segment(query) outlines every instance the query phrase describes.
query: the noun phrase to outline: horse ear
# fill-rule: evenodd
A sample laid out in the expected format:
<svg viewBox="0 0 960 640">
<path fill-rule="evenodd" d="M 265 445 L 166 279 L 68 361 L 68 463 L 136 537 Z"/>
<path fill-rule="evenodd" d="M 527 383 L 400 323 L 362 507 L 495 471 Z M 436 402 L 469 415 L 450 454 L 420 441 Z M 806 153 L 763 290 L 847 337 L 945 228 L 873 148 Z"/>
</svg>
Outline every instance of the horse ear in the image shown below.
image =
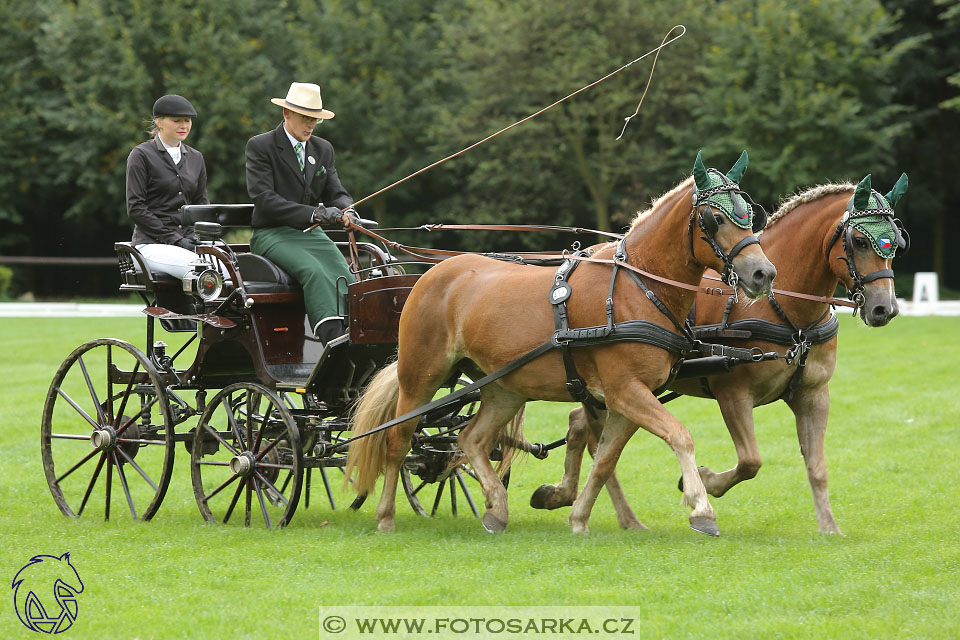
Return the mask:
<svg viewBox="0 0 960 640">
<path fill-rule="evenodd" d="M 693 168 L 693 175 L 695 179 L 695 183 L 698 190 L 702 191 L 710 188 L 710 182 L 708 178 L 707 173 L 702 161 L 702 151 L 699 150 Z"/>
<path fill-rule="evenodd" d="M 872 174 L 868 174 L 857 186 L 854 196 L 854 208 L 858 210 L 864 210 L 868 208 L 869 204 L 869 198 L 871 194 L 871 178 Z"/>
<path fill-rule="evenodd" d="M 892 208 L 895 207 L 908 188 L 908 179 L 906 173 L 902 173 L 892 190 L 884 196 Z"/>
<path fill-rule="evenodd" d="M 727 173 L 728 178 L 735 183 L 739 183 L 748 165 L 749 160 L 747 152 L 745 149 L 736 163 Z"/>
</svg>

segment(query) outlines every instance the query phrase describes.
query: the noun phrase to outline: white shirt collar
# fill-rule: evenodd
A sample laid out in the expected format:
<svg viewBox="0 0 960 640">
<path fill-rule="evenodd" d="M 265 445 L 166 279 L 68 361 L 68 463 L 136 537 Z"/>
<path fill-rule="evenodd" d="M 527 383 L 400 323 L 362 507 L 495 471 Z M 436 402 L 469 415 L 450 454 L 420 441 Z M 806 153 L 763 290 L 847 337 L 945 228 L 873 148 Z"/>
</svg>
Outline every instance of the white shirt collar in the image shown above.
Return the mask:
<svg viewBox="0 0 960 640">
<path fill-rule="evenodd" d="M 293 137 L 286 129 L 284 125 L 283 130 L 291 144 L 295 148 L 297 144 L 301 144 L 305 151 L 307 144 L 306 142 L 302 142 Z"/>
<path fill-rule="evenodd" d="M 166 143 L 158 133 L 157 135 L 158 139 L 169 154 L 173 160 L 174 164 L 178 164 L 180 162 L 182 155 L 182 145 L 179 141 L 176 146 L 171 146 Z"/>
</svg>

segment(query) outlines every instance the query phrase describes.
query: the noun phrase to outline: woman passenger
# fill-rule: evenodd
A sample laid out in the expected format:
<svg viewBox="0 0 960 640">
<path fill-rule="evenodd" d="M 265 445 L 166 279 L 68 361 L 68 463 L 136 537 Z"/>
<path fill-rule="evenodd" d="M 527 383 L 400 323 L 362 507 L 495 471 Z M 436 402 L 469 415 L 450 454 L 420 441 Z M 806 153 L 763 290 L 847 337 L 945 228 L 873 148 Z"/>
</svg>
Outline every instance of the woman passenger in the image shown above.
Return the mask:
<svg viewBox="0 0 960 640">
<path fill-rule="evenodd" d="M 192 119 L 198 115 L 191 103 L 181 95 L 169 94 L 158 99 L 153 106 L 153 124 L 150 130 L 151 139 L 134 147 L 127 158 L 126 177 L 126 193 L 127 213 L 134 223 L 132 242 L 144 257 L 150 270 L 156 273 L 164 273 L 180 278 L 190 269 L 190 263 L 199 258 L 194 251 L 199 242 L 191 226 L 181 226 L 180 206 L 188 204 L 208 204 L 206 169 L 202 153 L 184 143 L 192 128 Z"/>
</svg>

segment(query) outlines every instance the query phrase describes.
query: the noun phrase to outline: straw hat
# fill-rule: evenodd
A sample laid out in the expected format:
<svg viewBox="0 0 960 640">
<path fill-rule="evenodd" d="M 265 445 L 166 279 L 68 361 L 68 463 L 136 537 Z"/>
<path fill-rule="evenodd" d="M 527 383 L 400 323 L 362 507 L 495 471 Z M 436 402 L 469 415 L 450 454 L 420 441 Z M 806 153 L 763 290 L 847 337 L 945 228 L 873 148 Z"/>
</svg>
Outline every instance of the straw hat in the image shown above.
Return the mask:
<svg viewBox="0 0 960 640">
<path fill-rule="evenodd" d="M 285 98 L 271 98 L 272 103 L 303 115 L 323 120 L 333 118 L 335 114 L 331 111 L 323 109 L 320 89 L 318 85 L 310 83 L 299 83 L 295 82 L 291 85 Z"/>
</svg>

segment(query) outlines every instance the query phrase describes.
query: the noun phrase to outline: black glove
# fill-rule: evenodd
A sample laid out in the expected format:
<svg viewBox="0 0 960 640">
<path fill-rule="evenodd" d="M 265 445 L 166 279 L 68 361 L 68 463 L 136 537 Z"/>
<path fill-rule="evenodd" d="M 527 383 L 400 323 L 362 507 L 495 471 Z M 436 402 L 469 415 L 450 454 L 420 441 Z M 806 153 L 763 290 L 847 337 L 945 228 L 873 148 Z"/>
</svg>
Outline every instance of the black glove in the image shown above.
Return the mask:
<svg viewBox="0 0 960 640">
<path fill-rule="evenodd" d="M 358 226 L 362 226 L 361 219 L 357 213 L 353 205 L 349 205 L 348 207 L 343 210 L 343 214 L 349 217 L 350 222 Z"/>
<path fill-rule="evenodd" d="M 329 225 L 337 223 L 341 223 L 343 212 L 339 209 L 335 207 L 325 207 L 322 203 L 314 209 L 311 218 L 312 224 Z"/>
<path fill-rule="evenodd" d="M 199 239 L 195 236 L 185 236 L 176 241 L 175 246 L 191 251 L 195 252 L 196 248 L 200 243 Z"/>
<path fill-rule="evenodd" d="M 344 211 L 345 214 L 349 215 L 351 222 L 355 225 L 367 229 L 376 229 L 378 225 L 377 221 L 360 218 L 353 205 L 349 205 Z"/>
</svg>

